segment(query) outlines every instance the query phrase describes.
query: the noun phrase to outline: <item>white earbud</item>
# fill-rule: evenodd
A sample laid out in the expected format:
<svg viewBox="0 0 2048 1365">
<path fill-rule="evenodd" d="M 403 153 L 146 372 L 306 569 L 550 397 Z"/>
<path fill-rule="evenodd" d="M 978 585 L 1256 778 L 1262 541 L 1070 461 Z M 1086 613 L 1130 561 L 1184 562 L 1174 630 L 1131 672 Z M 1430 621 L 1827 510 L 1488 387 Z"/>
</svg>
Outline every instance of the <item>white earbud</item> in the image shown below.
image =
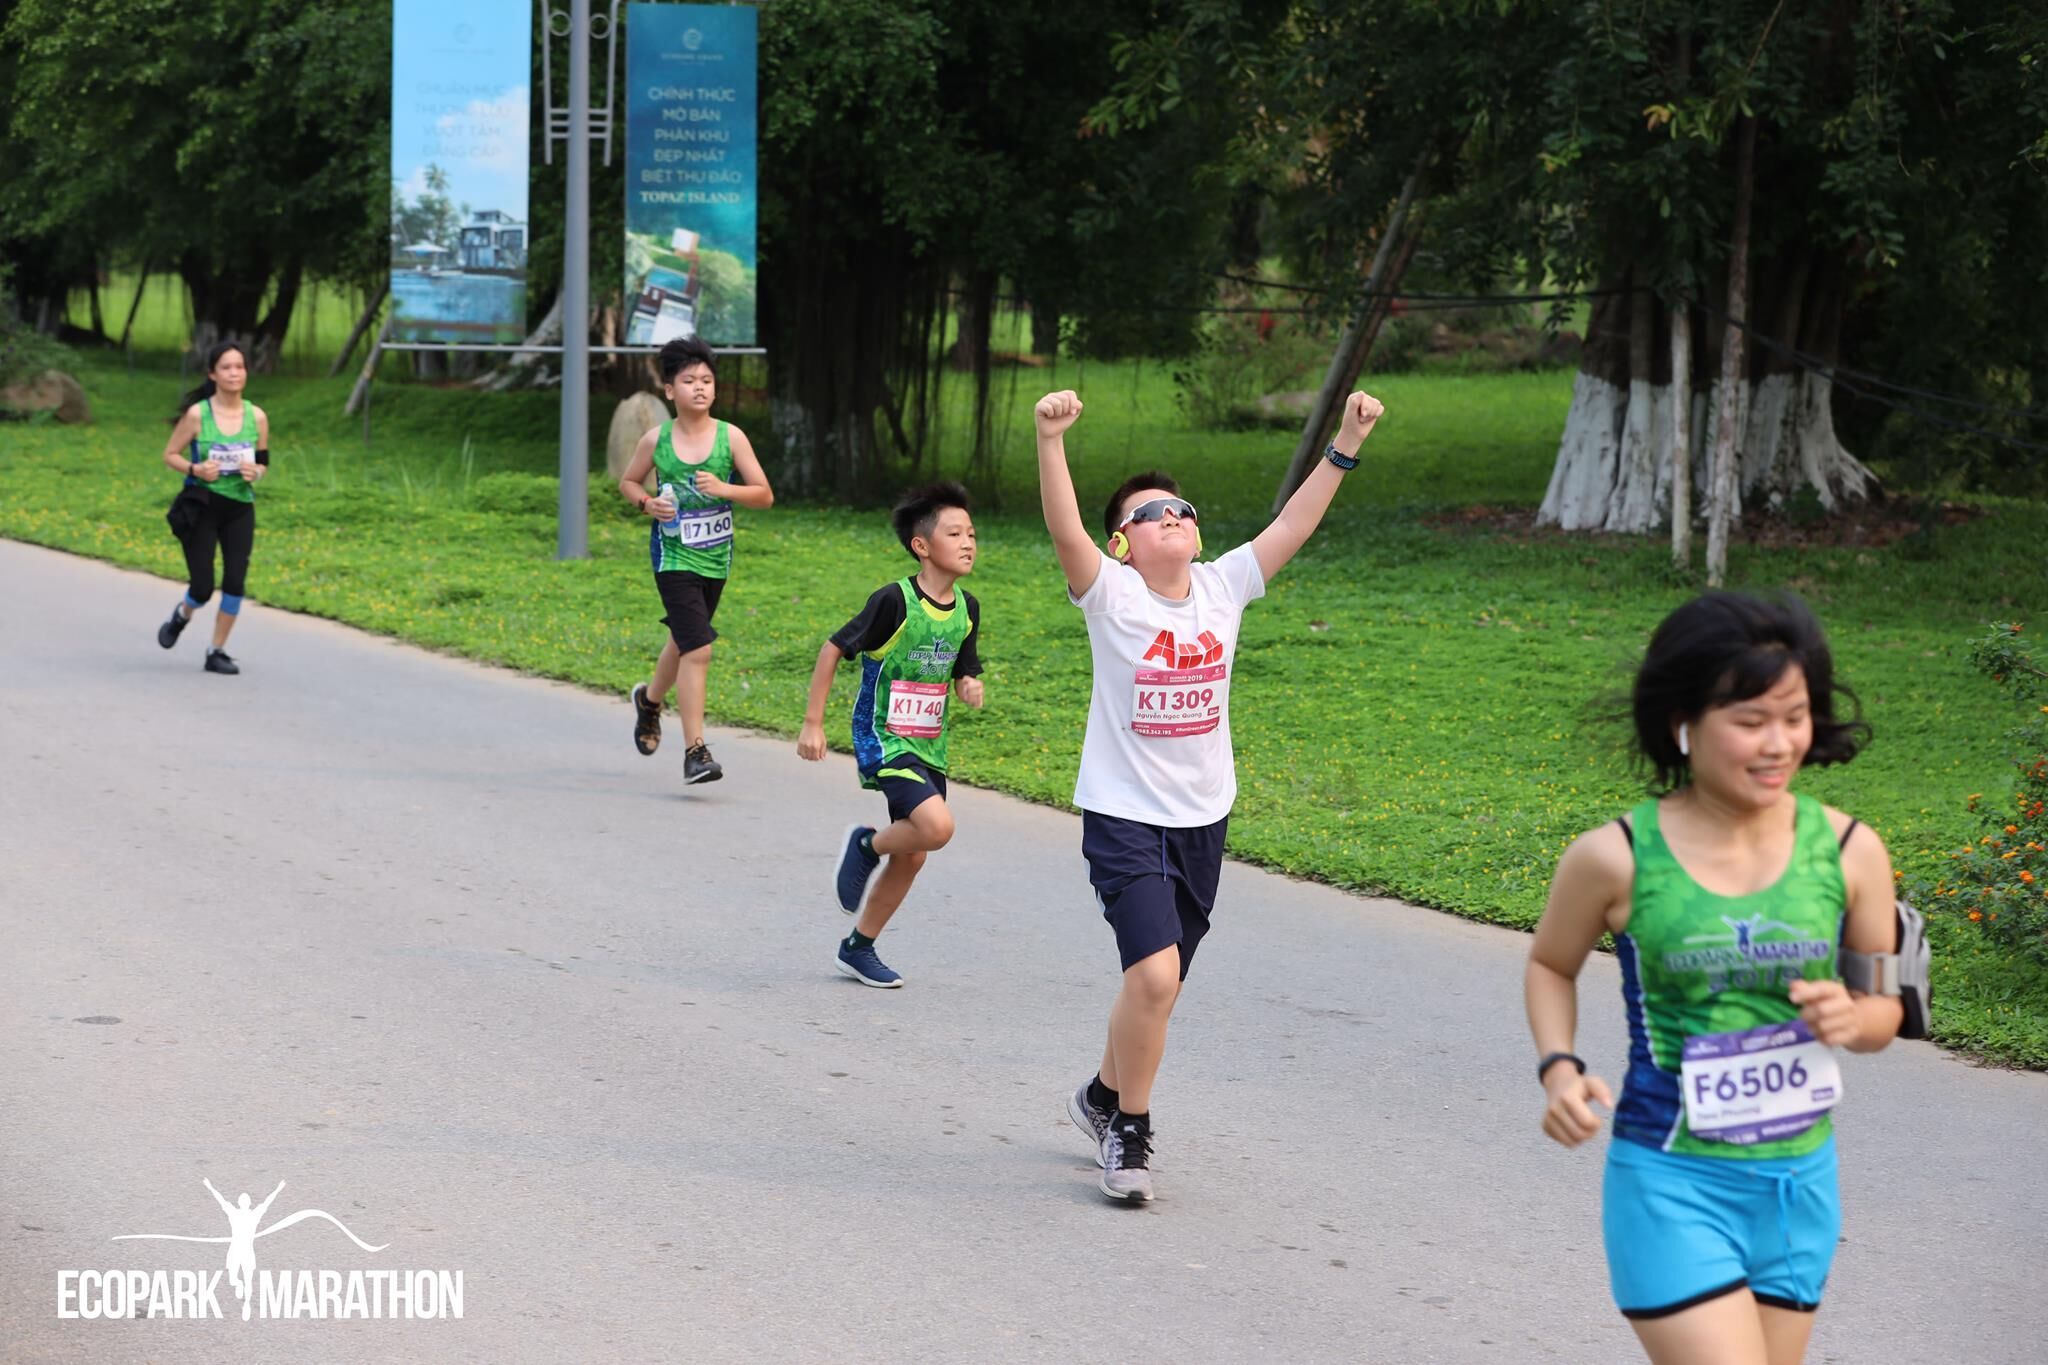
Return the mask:
<svg viewBox="0 0 2048 1365">
<path fill-rule="evenodd" d="M 1689 757 L 1690 750 L 1688 725 L 1682 722 L 1679 728 L 1677 740 L 1678 747 L 1682 756 Z"/>
</svg>

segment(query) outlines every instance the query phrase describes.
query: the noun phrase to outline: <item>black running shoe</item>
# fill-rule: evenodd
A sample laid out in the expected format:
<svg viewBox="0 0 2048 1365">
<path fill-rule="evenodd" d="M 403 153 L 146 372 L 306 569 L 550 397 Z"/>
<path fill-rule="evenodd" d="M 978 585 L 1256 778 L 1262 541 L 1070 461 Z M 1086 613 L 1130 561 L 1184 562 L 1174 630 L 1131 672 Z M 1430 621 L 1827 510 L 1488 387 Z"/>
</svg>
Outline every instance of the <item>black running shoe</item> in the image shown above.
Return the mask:
<svg viewBox="0 0 2048 1365">
<path fill-rule="evenodd" d="M 636 713 L 634 740 L 638 752 L 644 756 L 651 756 L 656 752 L 661 742 L 662 733 L 660 704 L 648 702 L 645 684 L 636 684 L 632 690 L 631 697 Z"/>
<path fill-rule="evenodd" d="M 209 649 L 205 659 L 204 667 L 207 672 L 230 675 L 238 674 L 240 670 L 235 661 L 221 649 Z"/>
<path fill-rule="evenodd" d="M 175 646 L 183 630 L 190 621 L 191 617 L 182 615 L 175 609 L 168 620 L 161 624 L 157 633 L 157 639 L 160 646 L 167 650 Z"/>
<path fill-rule="evenodd" d="M 712 756 L 707 746 L 701 742 L 686 749 L 684 778 L 685 784 L 695 784 L 716 781 L 722 777 L 722 767 Z"/>
</svg>

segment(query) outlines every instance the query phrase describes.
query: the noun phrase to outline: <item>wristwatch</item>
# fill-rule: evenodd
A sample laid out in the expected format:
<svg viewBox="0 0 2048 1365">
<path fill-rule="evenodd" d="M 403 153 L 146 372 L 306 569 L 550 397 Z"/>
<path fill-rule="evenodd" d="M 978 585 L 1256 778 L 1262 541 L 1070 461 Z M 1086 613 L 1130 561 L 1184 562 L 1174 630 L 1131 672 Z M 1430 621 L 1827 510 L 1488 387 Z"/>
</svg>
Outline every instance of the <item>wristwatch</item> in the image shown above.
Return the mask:
<svg viewBox="0 0 2048 1365">
<path fill-rule="evenodd" d="M 1583 1060 L 1574 1053 L 1559 1051 L 1546 1054 L 1539 1062 L 1537 1074 L 1540 1085 L 1543 1081 L 1549 1068 L 1554 1064 L 1561 1061 L 1569 1061 L 1574 1065 L 1579 1073 L 1583 1075 L 1587 1069 Z"/>
<path fill-rule="evenodd" d="M 1331 463 L 1341 470 L 1348 471 L 1355 469 L 1360 462 L 1356 454 L 1347 456 L 1338 451 L 1333 441 L 1326 446 L 1324 457 Z"/>
</svg>

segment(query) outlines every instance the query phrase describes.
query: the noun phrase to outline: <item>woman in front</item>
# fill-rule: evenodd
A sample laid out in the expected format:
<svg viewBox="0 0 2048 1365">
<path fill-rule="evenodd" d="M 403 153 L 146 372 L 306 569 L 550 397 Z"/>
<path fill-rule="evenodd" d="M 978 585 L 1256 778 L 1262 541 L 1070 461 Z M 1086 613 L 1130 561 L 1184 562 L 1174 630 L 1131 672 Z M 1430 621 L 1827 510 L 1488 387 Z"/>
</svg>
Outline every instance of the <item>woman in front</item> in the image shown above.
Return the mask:
<svg viewBox="0 0 2048 1365">
<path fill-rule="evenodd" d="M 1661 794 L 1578 838 L 1561 857 L 1525 972 L 1526 1003 L 1546 1099 L 1544 1133 L 1571 1148 L 1600 1131 L 1592 1103 L 1614 1108 L 1603 1190 L 1603 1229 L 1613 1295 L 1655 1365 L 1792 1365 L 1803 1358 L 1842 1224 L 1830 1111 L 1842 1091 L 1834 1048 L 1879 1051 L 1897 1034 L 1903 1013 L 1898 998 L 1851 993 L 1838 978 L 1836 950 L 1893 953 L 1897 929 L 1890 858 L 1874 830 L 1791 789 L 1802 765 L 1847 762 L 1868 736 L 1861 719 L 1837 717 L 1832 661 L 1821 627 L 1802 602 L 1714 592 L 1681 606 L 1657 628 L 1633 686 L 1634 741 Z M 1621 967 L 1631 1051 L 1621 1100 L 1573 1054 L 1579 969 L 1603 933 L 1613 934 Z"/>
<path fill-rule="evenodd" d="M 269 434 L 267 414 L 244 398 L 248 373 L 246 354 L 238 344 L 224 341 L 207 353 L 206 380 L 187 397 L 162 456 L 165 464 L 186 479 L 166 518 L 183 546 L 188 570 L 188 590 L 156 635 L 161 648 L 172 649 L 194 614 L 213 594 L 215 548 L 222 559 L 221 600 L 203 667 L 210 673 L 233 675 L 241 670 L 224 648 L 240 614 L 255 534 L 255 484 L 267 475 Z"/>
</svg>

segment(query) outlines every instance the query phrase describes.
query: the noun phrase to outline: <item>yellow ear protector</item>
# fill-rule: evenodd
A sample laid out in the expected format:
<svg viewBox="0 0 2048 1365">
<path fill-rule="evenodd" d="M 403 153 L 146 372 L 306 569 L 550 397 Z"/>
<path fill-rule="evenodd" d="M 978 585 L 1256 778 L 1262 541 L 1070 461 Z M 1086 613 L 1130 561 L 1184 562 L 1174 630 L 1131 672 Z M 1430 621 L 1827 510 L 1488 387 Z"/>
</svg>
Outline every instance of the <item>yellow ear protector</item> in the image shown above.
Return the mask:
<svg viewBox="0 0 2048 1365">
<path fill-rule="evenodd" d="M 1198 522 L 1195 526 L 1195 537 L 1196 553 L 1198 557 L 1202 552 L 1203 544 Z"/>
<path fill-rule="evenodd" d="M 1112 533 L 1109 541 L 1112 555 L 1119 560 L 1127 558 L 1131 549 L 1127 536 L 1120 530 Z"/>
</svg>

